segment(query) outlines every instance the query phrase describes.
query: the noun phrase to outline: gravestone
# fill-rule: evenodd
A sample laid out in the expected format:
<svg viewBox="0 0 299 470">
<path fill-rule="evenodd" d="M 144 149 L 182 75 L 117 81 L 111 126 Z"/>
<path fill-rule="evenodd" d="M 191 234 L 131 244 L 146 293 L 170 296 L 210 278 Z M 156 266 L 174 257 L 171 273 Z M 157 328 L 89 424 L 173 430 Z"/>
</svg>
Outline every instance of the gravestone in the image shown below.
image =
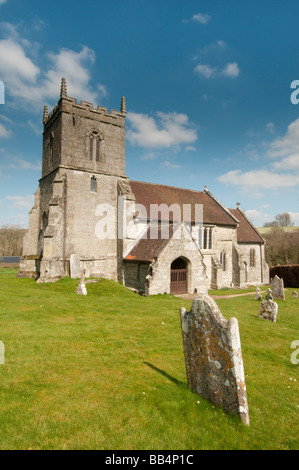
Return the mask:
<svg viewBox="0 0 299 470">
<path fill-rule="evenodd" d="M 183 307 L 180 312 L 185 361 L 188 384 L 191 390 L 200 395 L 205 399 L 220 406 L 227 412 L 237 414 L 245 424 L 249 426 L 249 416 L 241 347 L 237 318 L 232 318 L 228 321 L 224 319 L 215 301 L 207 295 L 199 295 L 193 302 L 189 313 Z"/>
<path fill-rule="evenodd" d="M 271 281 L 271 285 L 272 293 L 274 299 L 278 299 L 285 300 L 284 287 L 284 281 L 276 275 L 275 276 Z"/>
<path fill-rule="evenodd" d="M 72 254 L 70 258 L 70 277 L 74 279 L 76 279 L 81 278 L 80 259 L 77 254 Z"/>
<path fill-rule="evenodd" d="M 292 294 L 292 298 L 298 298 L 298 293 L 295 291 L 293 291 Z"/>
<path fill-rule="evenodd" d="M 85 272 L 83 272 L 81 278 L 80 282 L 76 291 L 76 294 L 81 295 L 87 295 L 87 292 L 85 282 Z"/>
<path fill-rule="evenodd" d="M 260 293 L 260 289 L 258 286 L 256 289 L 255 300 L 262 300 L 262 297 Z"/>
<path fill-rule="evenodd" d="M 277 318 L 278 308 L 278 304 L 272 300 L 261 301 L 261 306 L 259 312 L 259 317 L 265 319 L 269 320 L 273 322 L 276 322 Z"/>
<path fill-rule="evenodd" d="M 267 290 L 266 300 L 268 301 L 269 300 L 273 300 L 272 291 L 269 287 Z"/>
</svg>

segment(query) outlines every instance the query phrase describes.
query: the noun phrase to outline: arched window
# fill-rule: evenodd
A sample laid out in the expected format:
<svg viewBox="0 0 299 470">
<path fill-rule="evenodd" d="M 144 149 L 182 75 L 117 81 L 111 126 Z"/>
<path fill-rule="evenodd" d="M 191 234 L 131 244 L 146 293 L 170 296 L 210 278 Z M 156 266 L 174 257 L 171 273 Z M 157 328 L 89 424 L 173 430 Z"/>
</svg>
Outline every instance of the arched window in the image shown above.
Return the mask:
<svg viewBox="0 0 299 470">
<path fill-rule="evenodd" d="M 49 155 L 49 165 L 50 167 L 53 163 L 53 155 L 54 139 L 54 134 L 55 133 L 51 132 L 50 137 Z"/>
<path fill-rule="evenodd" d="M 256 252 L 254 248 L 253 248 L 251 249 L 250 250 L 250 267 L 255 267 L 256 263 Z"/>
<path fill-rule="evenodd" d="M 220 254 L 220 263 L 222 266 L 223 271 L 226 271 L 226 252 L 224 251 L 223 250 Z"/>
<path fill-rule="evenodd" d="M 88 135 L 88 142 L 87 149 L 88 147 L 89 160 L 92 161 L 100 162 L 104 161 L 103 142 L 103 137 L 101 133 L 95 130 L 92 130 Z"/>
</svg>

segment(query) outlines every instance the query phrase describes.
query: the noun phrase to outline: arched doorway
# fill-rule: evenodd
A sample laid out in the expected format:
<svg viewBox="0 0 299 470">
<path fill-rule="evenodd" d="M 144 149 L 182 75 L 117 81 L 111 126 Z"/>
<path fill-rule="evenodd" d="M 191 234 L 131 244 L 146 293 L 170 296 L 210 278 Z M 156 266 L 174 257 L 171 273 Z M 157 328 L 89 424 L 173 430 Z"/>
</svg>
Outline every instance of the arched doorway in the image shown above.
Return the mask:
<svg viewBox="0 0 299 470">
<path fill-rule="evenodd" d="M 188 286 L 187 285 L 187 263 L 183 258 L 179 257 L 172 262 L 171 267 L 171 273 L 170 292 L 173 294 L 182 294 L 187 293 Z"/>
</svg>

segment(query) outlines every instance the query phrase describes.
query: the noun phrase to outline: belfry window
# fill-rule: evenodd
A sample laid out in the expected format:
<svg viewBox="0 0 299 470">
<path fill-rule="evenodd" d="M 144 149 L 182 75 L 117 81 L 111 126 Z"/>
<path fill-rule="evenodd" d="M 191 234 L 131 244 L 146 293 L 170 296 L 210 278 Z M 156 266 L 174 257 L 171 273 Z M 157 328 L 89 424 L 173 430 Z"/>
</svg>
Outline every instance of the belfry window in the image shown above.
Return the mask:
<svg viewBox="0 0 299 470">
<path fill-rule="evenodd" d="M 103 154 L 102 143 L 103 139 L 100 133 L 96 131 L 92 131 L 88 136 L 88 140 L 87 147 L 90 161 L 94 161 L 99 162 L 103 161 L 103 157 L 102 152 Z"/>
<path fill-rule="evenodd" d="M 55 133 L 51 132 L 50 136 L 50 140 L 49 157 L 49 165 L 51 166 L 53 163 L 53 154 L 54 138 L 54 134 Z"/>
<path fill-rule="evenodd" d="M 98 136 L 97 135 L 96 142 L 96 162 L 99 162 L 100 160 L 100 140 Z"/>
<path fill-rule="evenodd" d="M 89 139 L 89 151 L 90 159 L 92 162 L 93 158 L 93 153 L 94 141 L 93 136 L 90 136 Z"/>
</svg>

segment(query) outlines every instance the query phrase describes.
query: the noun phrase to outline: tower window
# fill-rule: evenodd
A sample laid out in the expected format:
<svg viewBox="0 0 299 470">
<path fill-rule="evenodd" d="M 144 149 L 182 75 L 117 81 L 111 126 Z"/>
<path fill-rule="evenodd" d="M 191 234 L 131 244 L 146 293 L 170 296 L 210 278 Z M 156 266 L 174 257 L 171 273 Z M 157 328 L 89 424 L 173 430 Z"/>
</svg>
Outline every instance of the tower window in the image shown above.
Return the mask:
<svg viewBox="0 0 299 470">
<path fill-rule="evenodd" d="M 91 177 L 91 192 L 96 192 L 97 188 L 97 182 L 96 177 L 92 176 L 94 177 Z"/>
<path fill-rule="evenodd" d="M 96 142 L 96 162 L 99 162 L 100 160 L 100 141 L 99 137 L 97 137 Z"/>
<path fill-rule="evenodd" d="M 90 136 L 89 141 L 89 147 L 90 159 L 92 162 L 93 158 L 93 140 L 94 142 L 93 136 Z"/>
<path fill-rule="evenodd" d="M 87 149 L 87 153 L 89 156 L 89 160 L 92 161 L 100 162 L 104 161 L 103 146 L 103 137 L 101 133 L 95 130 L 92 130 L 88 135 Z"/>
</svg>

